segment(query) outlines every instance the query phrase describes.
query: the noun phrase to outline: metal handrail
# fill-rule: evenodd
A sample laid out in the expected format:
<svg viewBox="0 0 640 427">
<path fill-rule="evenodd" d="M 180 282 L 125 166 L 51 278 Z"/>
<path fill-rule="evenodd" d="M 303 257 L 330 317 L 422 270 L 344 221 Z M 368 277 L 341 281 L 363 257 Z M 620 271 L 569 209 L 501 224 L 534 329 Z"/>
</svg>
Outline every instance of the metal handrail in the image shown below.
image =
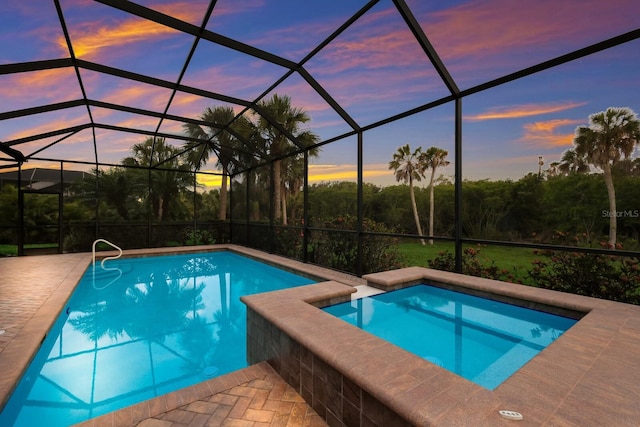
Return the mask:
<svg viewBox="0 0 640 427">
<path fill-rule="evenodd" d="M 101 261 L 101 267 L 104 268 L 104 262 L 108 260 L 110 260 L 117 259 L 121 257 L 123 252 L 121 248 L 111 242 L 108 241 L 104 239 L 96 239 L 93 243 L 92 247 L 93 261 L 94 267 L 95 265 L 95 256 L 96 250 L 95 250 L 97 243 L 101 242 L 105 243 L 118 250 L 119 252 L 120 253 L 116 256 L 106 257 Z"/>
<path fill-rule="evenodd" d="M 94 289 L 99 290 L 104 289 L 108 287 L 120 278 L 123 274 L 121 269 L 116 267 L 115 268 L 105 267 L 104 265 L 105 261 L 109 260 L 113 260 L 117 259 L 121 257 L 123 253 L 122 249 L 116 245 L 104 239 L 96 239 L 93 243 L 92 247 L 93 261 L 93 285 Z M 106 285 L 98 288 L 95 284 L 95 279 L 96 245 L 100 242 L 105 243 L 119 251 L 119 254 L 115 256 L 108 256 L 102 259 L 100 265 L 101 268 L 106 271 L 118 271 L 119 273 L 118 277 L 117 277 L 111 281 Z"/>
</svg>

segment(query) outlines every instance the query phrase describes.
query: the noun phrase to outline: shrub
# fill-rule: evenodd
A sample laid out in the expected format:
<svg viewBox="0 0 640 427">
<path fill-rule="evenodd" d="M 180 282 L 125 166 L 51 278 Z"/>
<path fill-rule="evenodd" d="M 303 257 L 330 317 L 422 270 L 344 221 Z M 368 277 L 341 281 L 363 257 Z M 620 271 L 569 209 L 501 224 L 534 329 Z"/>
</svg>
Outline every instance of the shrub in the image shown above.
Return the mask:
<svg viewBox="0 0 640 427">
<path fill-rule="evenodd" d="M 534 266 L 529 272 L 529 276 L 533 279 L 535 286 L 587 296 L 635 304 L 640 304 L 640 261 L 638 257 L 618 257 L 610 255 L 546 250 L 538 252 L 541 258 L 533 261 Z"/>
<path fill-rule="evenodd" d="M 481 256 L 481 250 L 479 245 L 475 248 L 465 248 L 463 252 L 462 267 L 462 273 L 467 275 L 505 281 L 514 282 L 515 278 L 509 270 L 496 266 L 495 261 L 487 259 Z M 438 256 L 428 262 L 430 268 L 447 271 L 455 272 L 455 258 L 454 254 L 448 251 L 440 251 Z"/>
<path fill-rule="evenodd" d="M 86 252 L 91 251 L 94 238 L 94 233 L 89 233 L 85 227 L 68 227 L 63 240 L 63 252 Z"/>
<path fill-rule="evenodd" d="M 187 246 L 202 245 L 215 244 L 215 240 L 209 232 L 205 230 L 195 230 L 190 228 L 185 231 L 185 245 Z"/>
<path fill-rule="evenodd" d="M 357 262 L 358 236 L 356 232 L 356 218 L 352 216 L 340 216 L 332 218 L 325 218 L 314 221 L 314 226 L 325 230 L 312 232 L 312 238 L 308 250 L 311 260 L 318 264 L 338 270 L 355 273 Z M 364 274 L 392 269 L 401 267 L 400 256 L 397 250 L 397 239 L 392 237 L 376 235 L 368 235 L 363 239 L 362 250 L 362 273 Z M 384 225 L 369 219 L 363 219 L 363 232 L 386 233 L 391 231 Z"/>
<path fill-rule="evenodd" d="M 275 228 L 275 234 L 272 239 L 269 235 L 266 234 L 262 237 L 267 240 L 264 244 L 266 249 L 272 245 L 273 251 L 278 254 L 294 259 L 301 260 L 303 255 L 302 248 L 303 236 L 303 232 L 300 228 L 286 227 L 279 226 Z"/>
</svg>

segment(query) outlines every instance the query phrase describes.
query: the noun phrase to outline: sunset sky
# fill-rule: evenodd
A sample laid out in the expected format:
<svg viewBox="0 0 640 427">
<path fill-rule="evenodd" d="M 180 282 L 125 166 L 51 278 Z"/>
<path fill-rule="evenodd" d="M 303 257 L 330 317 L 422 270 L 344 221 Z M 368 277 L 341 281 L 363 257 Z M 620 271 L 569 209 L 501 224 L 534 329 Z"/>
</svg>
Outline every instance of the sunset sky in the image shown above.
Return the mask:
<svg viewBox="0 0 640 427">
<path fill-rule="evenodd" d="M 473 179 L 515 179 L 538 169 L 538 155 L 547 163 L 559 160 L 563 151 L 571 147 L 575 127 L 588 124 L 588 116 L 612 106 L 628 107 L 640 113 L 640 39 L 463 99 L 463 177 Z M 459 88 L 463 90 L 618 35 L 640 28 L 640 4 L 635 0 L 540 0 L 532 3 L 513 0 L 448 1 L 405 0 Z M 449 95 L 447 90 L 391 0 L 382 0 L 303 66 L 361 127 Z M 60 4 L 76 58 L 176 83 L 195 37 L 90 0 L 60 0 Z M 297 64 L 368 2 L 351 0 L 303 2 L 296 0 L 218 0 L 206 29 Z M 20 118 L 9 112 L 84 98 L 73 67 L 10 74 L 5 67 L 0 75 L 0 141 L 17 141 L 28 136 L 91 123 L 85 105 Z M 180 84 L 252 102 L 289 70 L 202 39 L 197 46 Z M 70 57 L 53 0 L 30 0 L 25 2 L 9 1 L 0 2 L 0 65 Z M 383 185 L 396 182 L 387 166 L 397 148 L 407 143 L 413 148 L 436 146 L 449 150 L 449 160 L 453 162 L 454 105 L 450 103 L 365 132 L 365 181 Z M 228 105 L 241 112 L 242 105 L 228 104 L 180 91 L 171 99 L 172 90 L 80 68 L 80 77 L 88 99 L 197 119 L 207 106 Z M 291 96 L 294 105 L 307 111 L 312 119 L 308 126 L 324 141 L 352 130 L 297 72 L 269 93 Z M 12 146 L 29 157 L 96 162 L 92 129 L 88 128 L 68 137 L 62 134 Z M 357 157 L 355 137 L 324 146 L 310 168 L 312 182 L 355 179 Z M 182 135 L 182 123 L 95 107 L 90 108 L 94 123 Z M 96 128 L 98 162 L 115 164 L 130 154 L 131 145 L 144 141 L 145 135 Z M 209 1 L 144 1 L 136 3 L 200 27 Z M 24 167 L 46 167 L 50 162 L 29 161 Z M 91 167 L 78 164 L 64 168 L 85 169 Z M 176 139 L 168 142 L 179 147 L 184 142 Z M 451 165 L 441 172 L 453 176 Z M 215 170 L 214 160 L 203 169 Z"/>
</svg>

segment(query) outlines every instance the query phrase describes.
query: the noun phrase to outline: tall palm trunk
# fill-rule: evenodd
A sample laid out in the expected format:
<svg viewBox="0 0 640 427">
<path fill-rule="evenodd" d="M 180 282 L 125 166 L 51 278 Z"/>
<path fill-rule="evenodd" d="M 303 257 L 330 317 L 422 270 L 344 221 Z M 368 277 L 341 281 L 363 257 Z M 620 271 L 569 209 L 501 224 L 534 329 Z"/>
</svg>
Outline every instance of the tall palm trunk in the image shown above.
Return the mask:
<svg viewBox="0 0 640 427">
<path fill-rule="evenodd" d="M 416 225 L 418 234 L 422 237 L 422 231 L 419 219 L 415 197 L 414 193 L 413 180 L 410 176 L 409 181 L 410 196 L 414 218 Z M 424 247 L 425 243 L 424 239 L 421 238 L 421 243 Z"/>
<path fill-rule="evenodd" d="M 430 191 L 429 206 L 429 236 L 433 236 L 434 234 L 434 188 L 433 184 L 435 172 L 435 168 L 432 168 L 432 171 L 430 179 L 429 187 Z M 429 245 L 433 245 L 434 241 L 431 237 L 429 239 Z"/>
<path fill-rule="evenodd" d="M 222 175 L 222 179 L 220 193 L 220 199 L 219 214 L 218 218 L 223 221 L 226 220 L 227 206 L 227 199 L 228 195 L 227 188 L 228 175 L 227 174 L 226 167 L 223 167 Z"/>
<path fill-rule="evenodd" d="M 281 200 L 282 220 L 282 224 L 284 225 L 288 225 L 287 201 L 286 189 L 283 183 L 281 190 Z"/>
<path fill-rule="evenodd" d="M 609 240 L 608 244 L 610 249 L 615 249 L 617 241 L 617 222 L 616 201 L 616 197 L 611 168 L 611 165 L 608 163 L 602 166 L 604 174 L 604 178 L 608 196 L 609 204 Z"/>
<path fill-rule="evenodd" d="M 273 172 L 273 178 L 274 200 L 274 221 L 280 220 L 282 216 L 281 203 L 281 160 L 276 160 L 278 161 L 274 161 Z"/>
</svg>

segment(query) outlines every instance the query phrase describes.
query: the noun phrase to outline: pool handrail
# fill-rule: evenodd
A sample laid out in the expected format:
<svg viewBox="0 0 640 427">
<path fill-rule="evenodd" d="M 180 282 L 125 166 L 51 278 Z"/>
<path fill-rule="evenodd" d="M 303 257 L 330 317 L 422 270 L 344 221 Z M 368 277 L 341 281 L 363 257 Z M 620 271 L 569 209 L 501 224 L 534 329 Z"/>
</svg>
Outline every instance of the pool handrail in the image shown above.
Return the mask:
<svg viewBox="0 0 640 427">
<path fill-rule="evenodd" d="M 109 260 L 113 260 L 117 259 L 121 257 L 123 253 L 122 249 L 116 245 L 104 239 L 96 239 L 93 243 L 92 247 L 93 263 L 92 265 L 93 269 L 93 285 L 94 289 L 99 290 L 104 289 L 108 287 L 120 278 L 123 274 L 121 269 L 116 267 L 115 268 L 105 267 L 104 265 L 105 261 Z M 95 279 L 96 245 L 100 242 L 105 243 L 118 250 L 119 254 L 115 256 L 108 256 L 102 259 L 100 265 L 101 268 L 106 271 L 118 271 L 119 275 L 114 279 L 112 280 L 106 285 L 98 288 L 95 284 Z"/>
<path fill-rule="evenodd" d="M 97 243 L 101 242 L 105 243 L 118 250 L 119 254 L 116 256 L 109 256 L 102 259 L 101 263 L 101 267 L 104 268 L 104 262 L 108 260 L 118 259 L 122 256 L 123 252 L 121 248 L 111 242 L 101 238 L 95 240 L 92 245 L 93 264 L 95 265 L 96 249 L 95 250 Z"/>
</svg>

